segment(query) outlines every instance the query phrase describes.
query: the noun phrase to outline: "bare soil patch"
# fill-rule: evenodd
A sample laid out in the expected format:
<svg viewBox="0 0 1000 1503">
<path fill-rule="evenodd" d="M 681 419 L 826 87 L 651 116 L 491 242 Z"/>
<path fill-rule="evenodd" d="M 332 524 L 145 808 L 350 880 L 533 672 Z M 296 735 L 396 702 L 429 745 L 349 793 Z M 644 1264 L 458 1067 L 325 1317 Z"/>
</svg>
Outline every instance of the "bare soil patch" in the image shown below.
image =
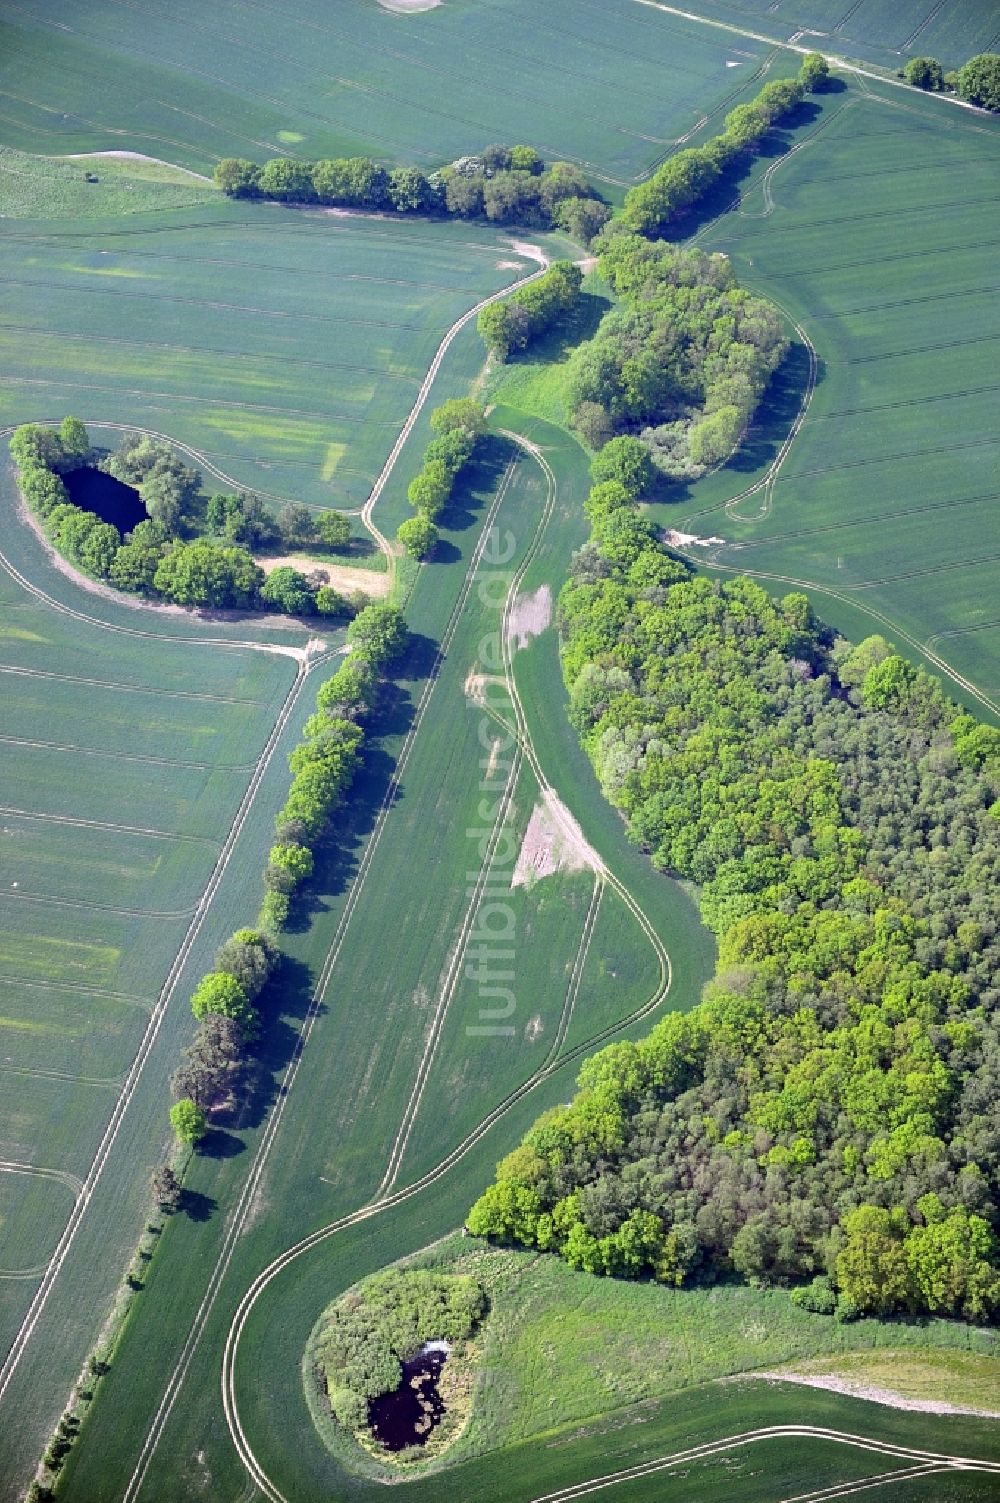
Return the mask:
<svg viewBox="0 0 1000 1503">
<path fill-rule="evenodd" d="M 540 802 L 535 806 L 529 821 L 511 880 L 511 887 L 530 886 L 537 880 L 560 871 L 603 870 L 601 859 L 586 840 L 578 823 L 553 790 L 544 791 Z"/>
<path fill-rule="evenodd" d="M 390 587 L 390 578 L 388 572 L 380 572 L 322 561 L 310 557 L 293 555 L 255 557 L 255 562 L 268 574 L 280 567 L 292 567 L 305 575 L 316 574 L 324 575 L 328 584 L 342 593 L 349 594 L 359 590 L 373 598 L 382 598 L 387 595 Z"/>
<path fill-rule="evenodd" d="M 790 1371 L 774 1371 L 741 1375 L 773 1382 L 777 1381 L 791 1383 L 835 1392 L 897 1409 L 939 1414 L 963 1414 L 1000 1419 L 1000 1410 L 981 1408 L 943 1401 L 910 1398 L 883 1387 L 829 1373 L 802 1374 Z"/>
<path fill-rule="evenodd" d="M 393 12 L 404 14 L 426 11 L 436 7 L 440 4 L 442 0 L 377 0 L 383 8 Z"/>
<path fill-rule="evenodd" d="M 532 638 L 540 634 L 550 625 L 552 618 L 552 596 L 550 587 L 544 583 L 533 593 L 524 593 L 516 597 L 507 621 L 507 641 L 516 651 L 528 645 Z"/>
</svg>

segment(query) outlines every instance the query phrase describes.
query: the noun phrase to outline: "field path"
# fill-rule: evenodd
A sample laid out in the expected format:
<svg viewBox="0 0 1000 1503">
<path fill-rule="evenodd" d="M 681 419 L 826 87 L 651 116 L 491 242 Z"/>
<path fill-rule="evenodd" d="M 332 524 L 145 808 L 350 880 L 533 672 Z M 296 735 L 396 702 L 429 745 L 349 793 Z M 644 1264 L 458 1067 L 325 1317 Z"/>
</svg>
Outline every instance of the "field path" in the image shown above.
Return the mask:
<svg viewBox="0 0 1000 1503">
<path fill-rule="evenodd" d="M 719 1455 L 740 1447 L 770 1439 L 791 1437 L 829 1441 L 894 1458 L 909 1460 L 915 1463 L 914 1467 L 880 1474 L 875 1478 L 857 1479 L 787 1499 L 783 1503 L 803 1503 L 845 1496 L 878 1482 L 942 1471 L 976 1471 L 1000 1475 L 1000 1463 L 921 1450 L 870 1439 L 851 1433 L 812 1425 L 789 1425 L 764 1427 L 693 1447 L 535 1498 L 531 1503 L 566 1503 L 624 1482 L 641 1479 L 671 1468 Z"/>
</svg>

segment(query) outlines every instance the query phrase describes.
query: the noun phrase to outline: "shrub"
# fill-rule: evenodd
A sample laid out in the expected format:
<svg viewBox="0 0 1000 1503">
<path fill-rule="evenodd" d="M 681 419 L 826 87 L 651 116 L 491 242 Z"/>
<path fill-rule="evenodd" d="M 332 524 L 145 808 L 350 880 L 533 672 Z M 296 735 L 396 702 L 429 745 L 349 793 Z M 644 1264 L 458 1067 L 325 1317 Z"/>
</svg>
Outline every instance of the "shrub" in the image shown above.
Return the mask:
<svg viewBox="0 0 1000 1503">
<path fill-rule="evenodd" d="M 837 1298 L 829 1278 L 825 1276 L 816 1276 L 809 1285 L 801 1286 L 793 1289 L 790 1296 L 792 1303 L 801 1308 L 816 1314 L 830 1315 L 834 1313 L 837 1305 Z"/>
</svg>

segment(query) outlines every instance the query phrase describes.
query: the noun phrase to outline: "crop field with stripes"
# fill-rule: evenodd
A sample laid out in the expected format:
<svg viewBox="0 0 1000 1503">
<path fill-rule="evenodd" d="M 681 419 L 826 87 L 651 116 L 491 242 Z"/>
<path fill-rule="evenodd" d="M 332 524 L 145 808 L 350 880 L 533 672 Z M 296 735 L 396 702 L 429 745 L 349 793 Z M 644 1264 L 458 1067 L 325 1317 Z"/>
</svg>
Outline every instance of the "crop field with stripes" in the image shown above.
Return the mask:
<svg viewBox="0 0 1000 1503">
<path fill-rule="evenodd" d="M 866 83 L 826 97 L 816 121 L 795 136 L 794 150 L 763 163 L 739 206 L 694 237 L 702 248 L 729 253 L 741 276 L 776 300 L 801 329 L 792 367 L 803 373 L 789 409 L 778 402 L 734 464 L 694 486 L 670 513 L 680 530 L 725 538 L 727 546 L 695 551 L 720 567 L 814 586 L 818 610 L 847 608 L 852 633 L 881 631 L 904 647 L 936 655 L 990 705 L 1000 699 L 1000 599 L 995 591 L 1000 544 L 995 523 L 998 501 L 998 334 L 995 315 L 1000 212 L 994 189 L 1000 164 L 999 126 L 908 100 Z M 784 454 L 780 448 L 801 395 L 807 397 L 803 420 Z M 803 337 L 815 348 L 816 389 L 809 395 Z"/>
<path fill-rule="evenodd" d="M 399 226 L 355 217 L 224 204 L 102 222 L 21 222 L 0 241 L 0 278 L 7 294 L 0 326 L 0 426 L 76 413 L 89 423 L 149 428 L 191 446 L 219 472 L 271 499 L 350 508 L 361 505 L 389 452 L 442 335 L 460 313 L 533 267 L 498 230 L 417 222 Z M 115 436 L 94 434 L 110 446 Z"/>
<path fill-rule="evenodd" d="M 633 0 L 551 0 L 542 14 L 533 0 L 452 0 L 434 11 L 408 16 L 389 13 L 373 0 L 295 0 L 292 5 L 226 0 L 208 9 L 191 0 L 164 7 L 148 0 L 27 0 L 8 10 L 0 28 L 0 135 L 10 145 L 49 154 L 126 147 L 207 173 L 221 156 L 264 157 L 277 154 L 309 158 L 366 153 L 431 167 L 497 140 L 524 139 L 549 156 L 577 161 L 610 182 L 630 183 L 706 113 L 717 110 L 758 71 L 768 53 L 766 46 L 648 10 Z"/>
<path fill-rule="evenodd" d="M 847 58 L 861 59 L 895 72 L 911 56 L 932 56 L 940 60 L 946 69 L 958 68 L 977 53 L 996 50 L 1000 40 L 1000 17 L 992 0 L 916 0 L 904 5 L 895 0 L 842 0 L 831 5 L 830 0 L 697 0 L 696 5 L 677 6 L 728 24 L 785 39 L 801 31 L 800 44 L 811 45 Z"/>
<path fill-rule="evenodd" d="M 5 1350 L 73 1208 L 146 1034 L 156 1024 L 165 987 L 190 937 L 251 779 L 295 673 L 289 658 L 250 648 L 209 646 L 126 624 L 128 611 L 89 624 L 32 595 L 6 569 L 0 575 L 0 691 L 4 699 L 0 735 L 0 1194 L 0 1344 Z M 156 1161 L 156 1142 L 139 1149 L 139 1162 Z M 185 1030 L 183 1004 L 170 1025 Z"/>
</svg>

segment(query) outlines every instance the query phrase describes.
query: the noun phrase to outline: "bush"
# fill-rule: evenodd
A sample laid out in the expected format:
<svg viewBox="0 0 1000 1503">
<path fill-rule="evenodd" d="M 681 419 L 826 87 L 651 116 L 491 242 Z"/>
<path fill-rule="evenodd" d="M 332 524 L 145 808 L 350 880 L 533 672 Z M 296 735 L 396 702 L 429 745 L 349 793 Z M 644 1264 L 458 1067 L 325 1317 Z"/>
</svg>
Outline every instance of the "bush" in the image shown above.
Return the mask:
<svg viewBox="0 0 1000 1503">
<path fill-rule="evenodd" d="M 930 91 L 941 91 L 944 86 L 944 76 L 942 66 L 937 60 L 927 57 L 917 57 L 910 60 L 901 71 L 906 81 L 916 87 Z"/>
<path fill-rule="evenodd" d="M 349 546 L 351 534 L 351 521 L 342 511 L 330 510 L 320 514 L 315 523 L 315 530 L 323 544 L 332 551 L 343 551 Z"/>
<path fill-rule="evenodd" d="M 302 844 L 280 842 L 271 847 L 265 874 L 265 881 L 268 887 L 278 892 L 290 894 L 313 873 L 314 863 L 312 851 Z"/>
<path fill-rule="evenodd" d="M 372 664 L 374 668 L 380 669 L 400 655 L 406 646 L 408 634 L 402 614 L 398 607 L 385 603 L 376 603 L 367 606 L 360 611 L 347 629 L 347 640 L 352 647 Z"/>
<path fill-rule="evenodd" d="M 814 1313 L 825 1315 L 833 1314 L 837 1306 L 837 1298 L 829 1278 L 825 1276 L 817 1276 L 810 1284 L 793 1289 L 790 1296 L 792 1303 L 801 1308 Z"/>
<path fill-rule="evenodd" d="M 289 615 L 311 615 L 315 609 L 315 598 L 303 574 L 290 566 L 280 566 L 267 575 L 259 590 L 260 600 Z"/>
</svg>

